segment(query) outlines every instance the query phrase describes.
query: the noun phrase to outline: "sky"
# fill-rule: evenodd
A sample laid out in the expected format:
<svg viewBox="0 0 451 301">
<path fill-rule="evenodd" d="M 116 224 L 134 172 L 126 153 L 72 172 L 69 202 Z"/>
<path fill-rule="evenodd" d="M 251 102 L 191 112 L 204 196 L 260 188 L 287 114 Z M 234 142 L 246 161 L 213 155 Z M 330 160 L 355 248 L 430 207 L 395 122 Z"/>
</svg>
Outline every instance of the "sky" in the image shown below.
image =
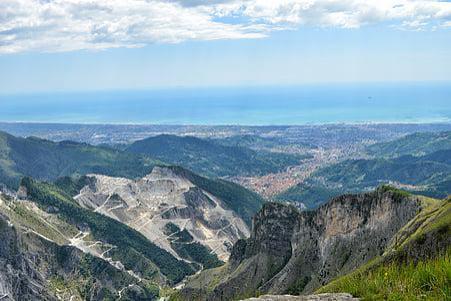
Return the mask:
<svg viewBox="0 0 451 301">
<path fill-rule="evenodd" d="M 309 83 L 347 82 L 451 81 L 451 2 L 427 0 L 383 0 L 371 1 L 349 0 L 336 1 L 330 0 L 159 0 L 0 0 L 0 93 L 29 93 L 45 91 L 77 91 L 123 89 L 142 89 L 179 87 L 296 85 Z"/>
</svg>

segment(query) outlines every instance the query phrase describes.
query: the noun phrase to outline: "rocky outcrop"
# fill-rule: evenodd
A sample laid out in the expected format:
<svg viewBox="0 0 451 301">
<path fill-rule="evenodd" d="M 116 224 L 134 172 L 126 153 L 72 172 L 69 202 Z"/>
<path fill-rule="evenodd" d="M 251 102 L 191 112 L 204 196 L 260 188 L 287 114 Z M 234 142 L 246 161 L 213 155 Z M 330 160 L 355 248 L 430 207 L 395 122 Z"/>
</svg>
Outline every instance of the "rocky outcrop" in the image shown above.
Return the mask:
<svg viewBox="0 0 451 301">
<path fill-rule="evenodd" d="M 196 287 L 196 279 L 192 280 L 181 294 L 189 298 L 189 294 L 195 294 L 199 299 L 216 300 L 229 300 L 242 296 L 247 296 L 259 293 L 283 294 L 288 292 L 293 294 L 308 293 L 338 276 L 346 273 L 360 266 L 376 256 L 382 254 L 394 235 L 421 210 L 421 201 L 385 187 L 381 187 L 372 193 L 345 195 L 335 198 L 315 211 L 300 212 L 294 207 L 278 203 L 267 203 L 255 217 L 253 223 L 253 229 L 249 239 L 241 240 L 234 245 L 229 262 L 222 275 L 222 280 L 207 289 Z"/>
<path fill-rule="evenodd" d="M 361 299 L 351 297 L 352 295 L 345 293 L 341 293 L 331 294 L 325 293 L 327 294 L 309 295 L 302 296 L 280 295 L 267 295 L 261 296 L 257 298 L 253 298 L 245 299 L 247 301 L 357 301 Z"/>
<path fill-rule="evenodd" d="M 155 300 L 157 296 L 150 292 L 146 286 L 127 273 L 114 268 L 107 262 L 83 252 L 74 247 L 59 245 L 33 231 L 23 231 L 17 228 L 9 221 L 8 217 L 0 213 L 0 299 L 5 301 L 20 300 L 97 300 L 114 299 L 134 296 L 138 300 Z"/>
<path fill-rule="evenodd" d="M 238 240 L 249 236 L 249 231 L 244 221 L 233 211 L 226 206 L 221 199 L 198 187 L 182 174 L 176 172 L 172 169 L 163 167 L 155 167 L 150 174 L 139 180 L 134 180 L 97 175 L 88 175 L 91 179 L 90 184 L 83 187 L 75 199 L 80 205 L 118 220 L 140 232 L 150 240 L 176 257 L 180 257 L 180 253 L 173 249 L 174 242 L 165 230 L 169 224 L 174 224 L 182 231 L 186 230 L 193 237 L 194 241 L 206 247 L 223 261 L 227 261 L 233 244 Z"/>
</svg>

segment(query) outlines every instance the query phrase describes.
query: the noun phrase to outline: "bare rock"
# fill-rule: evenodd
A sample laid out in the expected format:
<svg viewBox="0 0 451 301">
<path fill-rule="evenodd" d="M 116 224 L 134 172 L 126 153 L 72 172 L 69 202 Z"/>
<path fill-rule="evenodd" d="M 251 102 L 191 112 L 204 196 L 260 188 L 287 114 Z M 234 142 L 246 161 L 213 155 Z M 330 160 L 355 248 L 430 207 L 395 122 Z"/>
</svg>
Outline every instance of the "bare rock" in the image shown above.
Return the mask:
<svg viewBox="0 0 451 301">
<path fill-rule="evenodd" d="M 299 212 L 295 207 L 279 203 L 266 203 L 253 219 L 253 228 L 249 239 L 239 241 L 234 245 L 228 265 L 219 282 L 212 285 L 213 289 L 207 290 L 198 287 L 195 279 L 188 283 L 183 296 L 197 293 L 204 300 L 231 300 L 239 296 L 261 293 L 278 295 L 288 293 L 295 295 L 311 293 L 336 277 L 348 273 L 384 252 L 392 237 L 421 210 L 421 202 L 413 197 L 401 196 L 392 191 L 381 188 L 373 192 L 353 195 L 344 195 L 336 198 L 314 211 Z"/>
<path fill-rule="evenodd" d="M 346 293 L 323 293 L 325 294 L 311 295 L 300 296 L 282 295 L 264 295 L 257 298 L 250 298 L 244 300 L 251 301 L 357 301 L 361 299 L 355 298 L 351 295 Z"/>
<path fill-rule="evenodd" d="M 180 257 L 171 244 L 171 237 L 164 232 L 168 224 L 174 224 L 182 231 L 187 230 L 195 241 L 205 246 L 217 255 L 220 260 L 225 261 L 229 259 L 231 247 L 237 240 L 249 237 L 250 233 L 246 223 L 223 203 L 221 199 L 201 189 L 195 185 L 184 175 L 164 167 L 155 167 L 150 174 L 141 179 L 134 180 L 97 175 L 88 175 L 92 180 L 91 184 L 83 187 L 75 199 L 80 205 L 113 218 L 137 230 L 150 240 L 176 257 Z"/>
</svg>

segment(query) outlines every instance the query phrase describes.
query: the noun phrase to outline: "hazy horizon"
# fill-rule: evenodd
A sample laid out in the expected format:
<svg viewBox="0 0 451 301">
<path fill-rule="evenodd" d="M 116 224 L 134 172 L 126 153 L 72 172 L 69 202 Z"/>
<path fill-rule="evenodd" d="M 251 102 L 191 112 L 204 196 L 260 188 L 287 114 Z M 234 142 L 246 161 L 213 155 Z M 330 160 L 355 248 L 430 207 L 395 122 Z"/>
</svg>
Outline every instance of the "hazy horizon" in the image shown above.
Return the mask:
<svg viewBox="0 0 451 301">
<path fill-rule="evenodd" d="M 350 124 L 373 123 L 430 123 L 451 121 L 451 104 L 448 99 L 451 94 L 451 85 L 447 82 L 431 82 L 411 83 L 323 84 L 290 86 L 190 88 L 144 90 L 132 90 L 13 94 L 1 96 L 0 121 L 19 122 L 102 124 L 159 124 L 190 125 L 290 125 L 346 123 Z"/>
</svg>

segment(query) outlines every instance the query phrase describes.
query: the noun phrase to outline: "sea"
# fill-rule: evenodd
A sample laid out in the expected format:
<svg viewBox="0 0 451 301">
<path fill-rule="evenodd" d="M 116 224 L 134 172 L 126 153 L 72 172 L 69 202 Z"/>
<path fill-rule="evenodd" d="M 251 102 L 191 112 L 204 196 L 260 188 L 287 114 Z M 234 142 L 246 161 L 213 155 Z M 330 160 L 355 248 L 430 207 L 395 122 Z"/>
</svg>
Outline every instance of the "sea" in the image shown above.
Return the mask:
<svg viewBox="0 0 451 301">
<path fill-rule="evenodd" d="M 260 86 L 236 87 L 182 88 L 135 90 L 118 90 L 79 92 L 51 92 L 6 94 L 0 92 L 0 121 L 9 122 L 79 123 L 110 124 L 165 124 L 188 125 L 295 125 L 341 123 L 420 123 L 451 122 L 451 82 L 404 82 L 396 83 L 316 84 L 293 86 Z"/>
</svg>

